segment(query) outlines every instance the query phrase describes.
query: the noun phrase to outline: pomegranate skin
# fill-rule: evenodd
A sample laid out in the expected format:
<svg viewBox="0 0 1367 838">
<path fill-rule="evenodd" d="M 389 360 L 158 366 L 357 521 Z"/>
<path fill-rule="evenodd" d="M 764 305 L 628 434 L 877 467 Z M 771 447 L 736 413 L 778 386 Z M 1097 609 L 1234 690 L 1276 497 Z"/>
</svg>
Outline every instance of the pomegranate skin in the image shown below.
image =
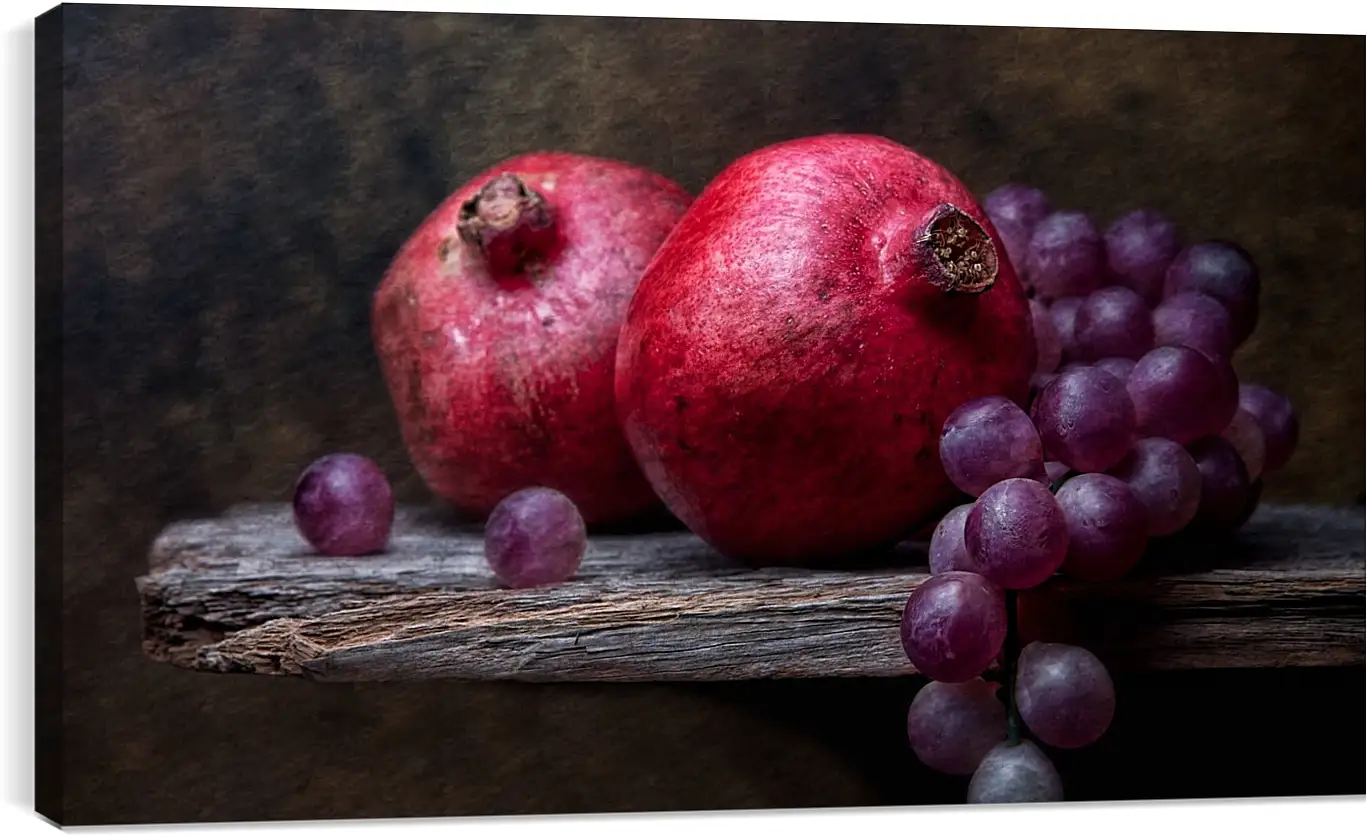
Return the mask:
<svg viewBox="0 0 1367 838">
<path fill-rule="evenodd" d="M 465 513 L 484 517 L 507 495 L 532 485 L 558 490 L 572 499 L 588 526 L 613 523 L 656 508 L 660 503 L 634 461 L 615 416 L 613 388 L 616 340 L 633 291 L 650 258 L 691 201 L 691 194 L 661 175 L 628 163 L 568 153 L 546 152 L 511 157 L 481 173 L 442 201 L 400 248 L 375 293 L 372 310 L 372 338 L 411 461 L 432 493 Z"/>
<path fill-rule="evenodd" d="M 947 415 L 968 399 L 997 393 L 1024 405 L 1036 353 L 1027 298 L 995 230 L 968 189 L 938 164 L 884 137 L 834 134 L 803 138 L 760 149 L 733 162 L 705 188 L 658 251 L 637 288 L 618 345 L 616 391 L 619 419 L 643 472 L 674 515 L 720 552 L 753 565 L 836 566 L 892 545 L 960 499 L 941 466 L 937 442 Z M 924 244 L 929 221 L 954 217 L 979 235 L 977 256 L 989 263 L 995 279 L 983 287 L 946 290 L 945 276 Z M 946 203 L 962 212 L 944 216 Z"/>
</svg>

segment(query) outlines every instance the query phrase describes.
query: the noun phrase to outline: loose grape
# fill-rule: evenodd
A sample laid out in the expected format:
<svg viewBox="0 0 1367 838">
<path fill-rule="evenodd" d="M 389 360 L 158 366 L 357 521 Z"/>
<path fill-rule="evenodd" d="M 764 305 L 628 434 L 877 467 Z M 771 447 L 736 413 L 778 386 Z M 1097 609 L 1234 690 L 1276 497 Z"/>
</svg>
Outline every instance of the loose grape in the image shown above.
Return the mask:
<svg viewBox="0 0 1367 838">
<path fill-rule="evenodd" d="M 1076 356 L 1079 360 L 1092 361 L 1108 357 L 1119 357 L 1137 360 L 1153 347 L 1154 335 L 1151 310 L 1134 290 L 1120 286 L 1111 286 L 1095 291 L 1086 298 L 1076 312 L 1074 327 L 1074 342 Z"/>
<path fill-rule="evenodd" d="M 1068 552 L 1061 569 L 1064 574 L 1086 581 L 1099 582 L 1116 580 L 1129 572 L 1142 558 L 1148 542 L 1148 522 L 1146 509 L 1125 482 L 1113 476 L 1099 473 L 1087 473 L 1069 480 L 1056 492 L 1056 500 L 1065 518 L 1068 534 Z"/>
<path fill-rule="evenodd" d="M 1003 594 L 1000 589 L 981 575 L 963 571 L 951 571 L 928 577 L 911 594 L 903 611 L 900 633 L 902 644 L 908 659 L 917 670 L 932 680 L 952 683 L 965 681 L 978 676 L 990 666 L 1001 650 L 1007 632 L 1007 618 Z"/>
<path fill-rule="evenodd" d="M 1123 381 L 1105 370 L 1090 367 L 1061 373 L 1041 391 L 1031 406 L 1031 415 L 1040 434 L 1046 456 L 1064 463 L 1075 470 L 1084 472 L 1103 471 L 1112 466 L 1127 453 L 1135 437 L 1136 419 L 1135 410 Z"/>
<path fill-rule="evenodd" d="M 953 775 L 972 775 L 990 749 L 1007 738 L 1005 706 L 997 695 L 997 687 L 977 677 L 960 683 L 929 682 L 919 690 L 910 705 L 907 716 L 907 732 L 910 745 L 920 761 L 934 770 Z"/>
<path fill-rule="evenodd" d="M 1202 483 L 1201 473 L 1190 453 L 1178 443 L 1163 438 L 1145 438 L 1137 441 L 1132 450 L 1110 473 L 1127 484 L 1145 510 L 1149 537 L 1172 535 L 1187 526 L 1199 508 Z"/>
<path fill-rule="evenodd" d="M 1015 681 L 1016 702 L 1021 718 L 1032 733 L 1047 745 L 1060 748 L 1079 748 L 1096 742 L 1108 729 L 1114 717 L 1116 699 L 1113 681 L 1102 662 L 1090 651 L 1072 644 L 1037 642 L 1028 643 L 1021 651 Z"/>
<path fill-rule="evenodd" d="M 1052 762 L 1034 743 L 1024 740 L 1017 744 L 1001 743 L 988 752 L 970 780 L 966 801 L 971 804 L 1000 804 L 1058 802 L 1064 799 L 1061 779 Z"/>
<path fill-rule="evenodd" d="M 299 533 L 319 553 L 330 556 L 358 556 L 386 550 L 395 514 L 395 500 L 388 480 L 378 465 L 363 456 L 350 453 L 339 453 L 322 457 L 311 464 L 296 481 L 293 498 L 293 517 Z"/>
<path fill-rule="evenodd" d="M 984 396 L 965 403 L 951 413 L 943 426 L 940 442 L 940 457 L 947 476 L 962 492 L 975 497 L 994 484 L 1012 477 L 1033 477 L 1043 472 L 1043 453 L 1039 435 L 1027 414 L 1016 404 L 1003 396 Z"/>
<path fill-rule="evenodd" d="M 484 542 L 486 560 L 500 583 L 511 588 L 526 588 L 558 584 L 571 578 L 578 570 L 587 548 L 587 536 L 585 524 L 576 506 L 567 496 L 550 488 L 535 487 L 517 491 L 503 499 L 494 509 L 486 522 Z"/>
<path fill-rule="evenodd" d="M 999 587 L 1021 590 L 1035 587 L 1053 575 L 1063 563 L 1068 549 L 1068 530 L 1063 514 L 1049 488 L 1037 480 L 1014 478 L 996 484 L 983 493 L 973 505 L 965 522 L 965 542 L 970 559 L 980 573 Z"/>
</svg>

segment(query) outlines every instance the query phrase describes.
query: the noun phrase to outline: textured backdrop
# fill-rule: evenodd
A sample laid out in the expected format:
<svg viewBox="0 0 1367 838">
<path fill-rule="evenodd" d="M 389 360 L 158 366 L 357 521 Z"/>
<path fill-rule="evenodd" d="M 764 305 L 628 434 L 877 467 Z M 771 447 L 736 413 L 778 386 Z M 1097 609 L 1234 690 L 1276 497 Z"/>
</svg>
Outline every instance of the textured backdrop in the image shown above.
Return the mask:
<svg viewBox="0 0 1367 838">
<path fill-rule="evenodd" d="M 56 785 L 46 808 L 69 823 L 911 803 L 961 800 L 964 784 L 925 773 L 907 754 L 899 728 L 914 682 L 721 685 L 711 687 L 470 685 L 340 686 L 188 674 L 142 660 L 134 579 L 153 535 L 172 518 L 213 513 L 236 501 L 285 500 L 298 471 L 319 454 L 347 448 L 376 458 L 408 501 L 426 497 L 404 456 L 368 338 L 368 299 L 395 248 L 450 189 L 497 159 L 543 147 L 614 156 L 655 168 L 695 191 L 732 158 L 769 142 L 824 131 L 878 132 L 928 153 L 982 193 L 1011 178 L 1042 185 L 1060 205 L 1111 216 L 1141 203 L 1169 212 L 1193 237 L 1231 237 L 1249 248 L 1265 271 L 1263 322 L 1236 362 L 1240 374 L 1289 392 L 1304 417 L 1300 453 L 1267 487 L 1266 500 L 1363 503 L 1364 47 L 1363 38 L 329 12 L 70 6 L 40 25 L 40 173 L 62 181 L 38 206 L 51 222 L 40 280 L 40 368 L 56 483 L 39 485 L 46 522 L 63 532 L 38 558 L 48 572 L 45 664 L 63 687 L 42 741 Z M 1122 712 L 1106 744 L 1063 761 L 1074 798 L 1364 791 L 1362 773 L 1333 771 L 1311 757 L 1329 735 L 1353 742 L 1364 695 L 1361 669 L 1345 673 L 1171 675 L 1122 685 Z M 1307 708 L 1300 736 L 1251 737 L 1262 695 L 1285 715 Z M 1155 747 L 1176 761 L 1159 774 L 1138 768 Z"/>
</svg>

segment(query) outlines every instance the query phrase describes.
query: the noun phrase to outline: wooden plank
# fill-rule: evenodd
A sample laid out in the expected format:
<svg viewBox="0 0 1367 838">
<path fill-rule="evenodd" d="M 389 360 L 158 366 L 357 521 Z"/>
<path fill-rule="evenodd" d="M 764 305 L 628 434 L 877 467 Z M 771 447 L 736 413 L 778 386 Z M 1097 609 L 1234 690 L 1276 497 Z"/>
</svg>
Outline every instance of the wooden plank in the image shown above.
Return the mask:
<svg viewBox="0 0 1367 838">
<path fill-rule="evenodd" d="M 214 519 L 173 524 L 153 544 L 150 573 L 138 579 L 146 628 L 145 650 L 156 659 L 203 671 L 300 675 L 323 680 L 404 680 L 436 678 L 603 681 L 892 676 L 913 673 L 900 648 L 896 626 L 908 594 L 925 578 L 923 545 L 903 544 L 884 566 L 845 572 L 750 569 L 724 559 L 687 532 L 594 537 L 579 577 L 564 586 L 530 591 L 499 590 L 484 565 L 478 527 L 450 522 L 433 510 L 401 509 L 391 551 L 380 556 L 335 560 L 312 555 L 292 528 L 287 507 L 257 506 Z M 1176 539 L 1154 546 L 1145 572 L 1111 585 L 1085 585 L 1058 579 L 1022 599 L 1026 635 L 1085 642 L 1119 669 L 1361 664 L 1364 659 L 1364 518 L 1362 510 L 1267 506 L 1234 538 L 1216 545 Z"/>
</svg>

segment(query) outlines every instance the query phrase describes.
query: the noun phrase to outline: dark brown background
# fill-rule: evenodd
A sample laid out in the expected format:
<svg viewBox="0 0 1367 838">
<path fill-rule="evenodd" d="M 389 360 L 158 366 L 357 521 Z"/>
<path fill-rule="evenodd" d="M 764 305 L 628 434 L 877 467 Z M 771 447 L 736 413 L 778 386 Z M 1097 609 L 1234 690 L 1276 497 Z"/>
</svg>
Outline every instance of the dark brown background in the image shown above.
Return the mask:
<svg viewBox="0 0 1367 838">
<path fill-rule="evenodd" d="M 656 168 L 696 191 L 733 157 L 769 142 L 826 130 L 881 132 L 937 158 L 980 192 L 1014 178 L 1044 186 L 1060 205 L 1111 216 L 1139 203 L 1168 211 L 1193 237 L 1226 236 L 1247 245 L 1265 270 L 1264 321 L 1237 361 L 1240 374 L 1288 391 L 1305 418 L 1300 453 L 1267 487 L 1267 500 L 1361 505 L 1364 485 L 1364 40 L 1360 37 L 1207 34 L 71 6 L 40 26 L 40 302 L 40 421 L 49 473 L 39 488 L 45 524 L 62 528 L 41 555 L 45 676 L 61 693 L 44 697 L 43 769 L 45 812 L 71 823 L 879 804 L 961 801 L 964 782 L 926 773 L 907 753 L 900 725 L 915 682 L 649 686 L 412 685 L 351 687 L 186 673 L 142 660 L 134 578 L 158 529 L 176 517 L 213 513 L 236 501 L 286 499 L 296 473 L 317 455 L 344 448 L 377 458 L 408 500 L 426 497 L 406 461 L 368 340 L 368 299 L 395 248 L 449 190 L 496 159 L 542 146 L 615 156 Z M 1363 671 L 1169 676 L 1122 683 L 1120 716 L 1104 745 L 1060 759 L 1073 799 L 1364 792 L 1362 769 L 1336 769 L 1315 754 L 1362 734 Z"/>
</svg>

